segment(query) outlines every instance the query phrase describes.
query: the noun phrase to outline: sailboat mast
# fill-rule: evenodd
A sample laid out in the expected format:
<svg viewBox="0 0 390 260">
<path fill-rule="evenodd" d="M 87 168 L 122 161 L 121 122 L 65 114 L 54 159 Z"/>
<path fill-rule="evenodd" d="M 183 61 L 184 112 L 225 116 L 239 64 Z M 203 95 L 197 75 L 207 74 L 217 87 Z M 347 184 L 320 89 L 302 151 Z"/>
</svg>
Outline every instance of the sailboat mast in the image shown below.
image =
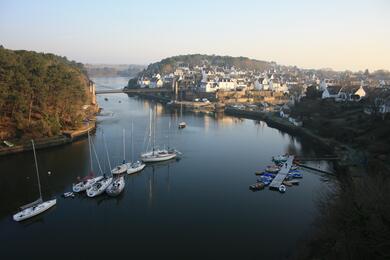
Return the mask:
<svg viewBox="0 0 390 260">
<path fill-rule="evenodd" d="M 155 106 L 153 118 L 154 119 L 153 122 L 153 153 L 154 155 L 155 147 L 155 140 L 156 132 L 157 116 L 156 118 L 157 110 L 157 106 L 155 103 Z"/>
<path fill-rule="evenodd" d="M 125 130 L 123 127 L 123 165 L 126 161 L 125 156 Z"/>
<path fill-rule="evenodd" d="M 92 154 L 91 145 L 90 134 L 88 130 L 88 139 L 89 147 L 90 163 L 90 171 L 93 172 L 93 167 L 92 158 Z"/>
<path fill-rule="evenodd" d="M 133 136 L 133 122 L 132 120 L 131 127 L 131 159 L 133 163 L 134 161 L 134 151 Z"/>
<path fill-rule="evenodd" d="M 109 155 L 106 142 L 105 137 L 103 134 L 103 140 L 106 152 L 106 154 L 110 170 L 110 173 L 112 168 L 111 167 Z"/>
<path fill-rule="evenodd" d="M 32 140 L 31 139 L 32 144 L 34 157 L 35 163 L 36 172 L 37 176 L 39 191 L 40 199 L 42 199 L 41 187 L 40 182 L 39 171 L 38 167 L 36 154 L 35 149 L 34 141 Z"/>
<path fill-rule="evenodd" d="M 171 122 L 171 118 L 169 118 L 169 122 L 168 133 L 168 151 L 170 147 L 170 134 Z"/>
</svg>

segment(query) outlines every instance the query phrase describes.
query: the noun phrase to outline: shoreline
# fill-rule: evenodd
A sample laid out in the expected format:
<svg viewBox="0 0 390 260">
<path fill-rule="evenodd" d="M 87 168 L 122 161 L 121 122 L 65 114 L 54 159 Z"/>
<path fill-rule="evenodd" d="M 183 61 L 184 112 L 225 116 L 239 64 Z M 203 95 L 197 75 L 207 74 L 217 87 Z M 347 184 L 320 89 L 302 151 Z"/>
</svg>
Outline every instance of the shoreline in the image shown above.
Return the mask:
<svg viewBox="0 0 390 260">
<path fill-rule="evenodd" d="M 94 131 L 96 128 L 96 121 L 91 121 L 88 126 L 89 127 L 84 127 L 76 130 L 70 131 L 71 130 L 62 131 L 62 134 L 55 136 L 51 137 L 47 137 L 36 139 L 34 139 L 35 143 L 35 147 L 37 150 L 49 148 L 63 145 L 72 143 L 86 136 L 89 131 Z M 5 156 L 25 152 L 32 150 L 32 146 L 30 142 L 24 142 L 24 143 L 16 145 L 12 147 L 4 147 L 0 148 L 0 156 Z"/>
<path fill-rule="evenodd" d="M 259 120 L 266 122 L 268 126 L 285 132 L 293 135 L 302 137 L 307 138 L 315 144 L 319 145 L 326 150 L 333 153 L 339 157 L 340 159 L 334 163 L 335 170 L 340 173 L 345 173 L 349 176 L 354 177 L 362 177 L 362 169 L 357 166 L 353 161 L 352 155 L 358 152 L 346 145 L 331 139 L 324 138 L 315 134 L 310 130 L 301 126 L 296 126 L 286 120 L 279 117 L 271 114 L 268 112 L 262 112 L 242 110 L 237 109 L 233 108 L 226 108 L 225 113 L 232 116 L 241 117 L 250 119 Z"/>
</svg>

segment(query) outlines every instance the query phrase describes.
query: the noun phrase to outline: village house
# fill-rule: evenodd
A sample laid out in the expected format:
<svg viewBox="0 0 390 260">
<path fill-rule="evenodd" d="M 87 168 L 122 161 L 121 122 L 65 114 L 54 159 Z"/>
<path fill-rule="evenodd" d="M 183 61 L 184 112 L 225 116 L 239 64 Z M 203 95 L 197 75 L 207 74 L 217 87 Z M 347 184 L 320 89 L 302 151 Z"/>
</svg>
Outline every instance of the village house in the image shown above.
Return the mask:
<svg viewBox="0 0 390 260">
<path fill-rule="evenodd" d="M 269 82 L 267 78 L 265 77 L 261 77 L 257 79 L 254 83 L 254 85 L 255 89 L 260 90 L 268 90 L 269 88 Z"/>
<path fill-rule="evenodd" d="M 331 86 L 326 85 L 326 87 L 323 92 L 322 95 L 322 99 L 334 98 L 332 99 L 334 99 L 338 97 L 340 89 L 343 88 L 339 85 L 329 85 Z"/>
<path fill-rule="evenodd" d="M 137 84 L 141 87 L 139 88 L 144 88 L 149 87 L 150 83 L 151 83 L 148 77 L 141 77 L 137 82 Z"/>
<path fill-rule="evenodd" d="M 159 74 L 158 74 L 154 76 L 150 82 L 149 87 L 150 88 L 160 88 L 162 87 L 164 83 Z"/>
<path fill-rule="evenodd" d="M 324 79 L 324 80 L 320 82 L 319 89 L 319 90 L 324 91 L 330 86 L 335 86 L 336 84 L 335 80 L 331 79 Z"/>
<path fill-rule="evenodd" d="M 359 101 L 366 96 L 366 92 L 363 87 L 362 85 L 358 86 L 345 86 L 341 88 L 339 92 L 337 98 L 336 96 L 335 101 L 341 102 L 350 101 Z"/>
</svg>

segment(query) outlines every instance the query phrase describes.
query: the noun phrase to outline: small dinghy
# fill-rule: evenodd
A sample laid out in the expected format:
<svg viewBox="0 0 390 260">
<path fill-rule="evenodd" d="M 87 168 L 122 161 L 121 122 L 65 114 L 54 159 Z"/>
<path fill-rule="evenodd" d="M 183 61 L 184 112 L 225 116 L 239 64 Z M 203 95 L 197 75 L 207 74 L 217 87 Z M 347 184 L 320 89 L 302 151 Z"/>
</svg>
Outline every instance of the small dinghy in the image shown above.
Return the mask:
<svg viewBox="0 0 390 260">
<path fill-rule="evenodd" d="M 302 174 L 298 173 L 289 173 L 289 174 L 291 177 L 296 179 L 297 178 L 303 178 Z"/>
<path fill-rule="evenodd" d="M 133 163 L 127 163 L 127 174 L 133 174 L 138 172 L 144 169 L 146 165 L 140 161 L 137 161 Z"/>
<path fill-rule="evenodd" d="M 288 181 L 286 180 L 282 182 L 283 184 L 284 185 L 290 187 L 294 185 L 290 182 L 292 181 Z"/>
<path fill-rule="evenodd" d="M 297 180 L 290 180 L 289 182 L 294 185 L 299 185 L 300 182 Z"/>
<path fill-rule="evenodd" d="M 186 127 L 186 123 L 184 122 L 180 122 L 178 126 L 179 129 L 184 129 Z"/>
<path fill-rule="evenodd" d="M 66 192 L 61 195 L 65 198 L 66 198 L 73 197 L 71 198 L 75 197 L 75 194 L 73 192 Z"/>
<path fill-rule="evenodd" d="M 118 196 L 123 190 L 125 186 L 124 176 L 120 176 L 119 178 L 115 178 L 109 185 L 106 190 L 106 193 L 110 196 L 115 197 L 113 196 Z"/>
<path fill-rule="evenodd" d="M 112 177 L 104 177 L 101 180 L 93 184 L 86 192 L 88 197 L 94 197 L 99 195 L 102 194 L 111 183 L 112 181 Z"/>
<path fill-rule="evenodd" d="M 280 168 L 281 167 L 275 166 L 269 166 L 264 170 L 267 172 L 271 173 L 275 173 L 279 172 Z"/>
<path fill-rule="evenodd" d="M 288 158 L 288 157 L 287 153 L 286 155 L 281 155 L 272 157 L 272 160 L 275 162 L 286 162 Z"/>
<path fill-rule="evenodd" d="M 263 189 L 265 186 L 263 183 L 259 182 L 258 182 L 254 184 L 249 186 L 249 189 L 253 191 L 255 191 Z"/>
<path fill-rule="evenodd" d="M 264 175 L 259 177 L 261 178 L 257 180 L 258 183 L 262 183 L 266 186 L 267 186 L 272 182 L 273 178 L 272 177 L 264 176 Z"/>
<path fill-rule="evenodd" d="M 283 184 L 279 186 L 279 192 L 284 193 L 285 193 L 286 189 L 285 184 L 284 186 Z"/>
</svg>

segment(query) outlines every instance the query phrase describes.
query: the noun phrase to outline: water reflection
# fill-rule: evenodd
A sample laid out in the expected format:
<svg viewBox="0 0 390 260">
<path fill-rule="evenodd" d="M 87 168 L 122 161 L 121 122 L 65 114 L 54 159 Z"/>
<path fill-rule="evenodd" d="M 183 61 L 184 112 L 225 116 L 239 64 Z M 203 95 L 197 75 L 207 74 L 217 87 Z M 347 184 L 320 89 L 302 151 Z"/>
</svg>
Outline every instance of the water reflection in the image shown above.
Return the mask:
<svg viewBox="0 0 390 260">
<path fill-rule="evenodd" d="M 84 194 L 71 199 L 60 198 L 60 194 L 71 189 L 71 185 L 80 177 L 87 175 L 90 168 L 88 141 L 84 139 L 69 145 L 38 151 L 38 157 L 44 196 L 56 195 L 58 199 L 57 207 L 22 226 L 12 221 L 11 214 L 20 206 L 38 194 L 34 175 L 32 154 L 28 153 L 0 158 L 0 166 L 4 174 L 0 174 L 0 234 L 4 257 L 11 256 L 26 257 L 30 254 L 38 252 L 43 244 L 54 252 L 62 250 L 64 244 L 73 249 L 69 257 L 82 252 L 85 247 L 92 247 L 102 243 L 101 232 L 111 239 L 104 239 L 105 247 L 130 249 L 121 256 L 138 258 L 165 257 L 177 258 L 189 252 L 195 252 L 203 256 L 211 254 L 220 258 L 260 258 L 271 259 L 280 258 L 293 251 L 297 241 L 308 232 L 316 210 L 314 198 L 324 187 L 324 181 L 332 182 L 323 174 L 306 171 L 299 187 L 291 188 L 283 195 L 267 190 L 251 194 L 247 186 L 256 181 L 255 170 L 260 170 L 270 163 L 271 156 L 291 152 L 306 156 L 319 155 L 325 152 L 306 140 L 294 137 L 267 126 L 264 122 L 237 118 L 219 114 L 206 114 L 183 111 L 183 119 L 189 126 L 183 130 L 177 129 L 177 122 L 180 118 L 180 111 L 168 109 L 154 102 L 121 94 L 112 94 L 106 102 L 103 96 L 98 96 L 98 102 L 106 111 L 113 111 L 112 115 L 99 117 L 96 133 L 91 136 L 104 171 L 109 172 L 102 135 L 106 137 L 111 165 L 122 160 L 122 129 L 126 129 L 126 159 L 137 158 L 145 149 L 150 107 L 157 106 L 157 143 L 167 144 L 168 133 L 170 145 L 183 152 L 182 160 L 148 165 L 141 173 L 126 176 L 126 186 L 123 194 L 115 199 L 104 195 L 95 199 L 87 198 Z M 132 120 L 134 124 L 134 154 L 131 154 L 130 136 Z M 90 251 L 88 257 L 102 257 L 101 251 Z M 95 159 L 92 165 L 98 175 L 98 166 Z M 321 162 L 321 167 L 332 167 L 328 162 Z M 105 86 L 110 83 L 106 78 Z M 167 128 L 171 120 L 171 129 Z M 80 249 L 80 243 L 86 246 Z"/>
</svg>

